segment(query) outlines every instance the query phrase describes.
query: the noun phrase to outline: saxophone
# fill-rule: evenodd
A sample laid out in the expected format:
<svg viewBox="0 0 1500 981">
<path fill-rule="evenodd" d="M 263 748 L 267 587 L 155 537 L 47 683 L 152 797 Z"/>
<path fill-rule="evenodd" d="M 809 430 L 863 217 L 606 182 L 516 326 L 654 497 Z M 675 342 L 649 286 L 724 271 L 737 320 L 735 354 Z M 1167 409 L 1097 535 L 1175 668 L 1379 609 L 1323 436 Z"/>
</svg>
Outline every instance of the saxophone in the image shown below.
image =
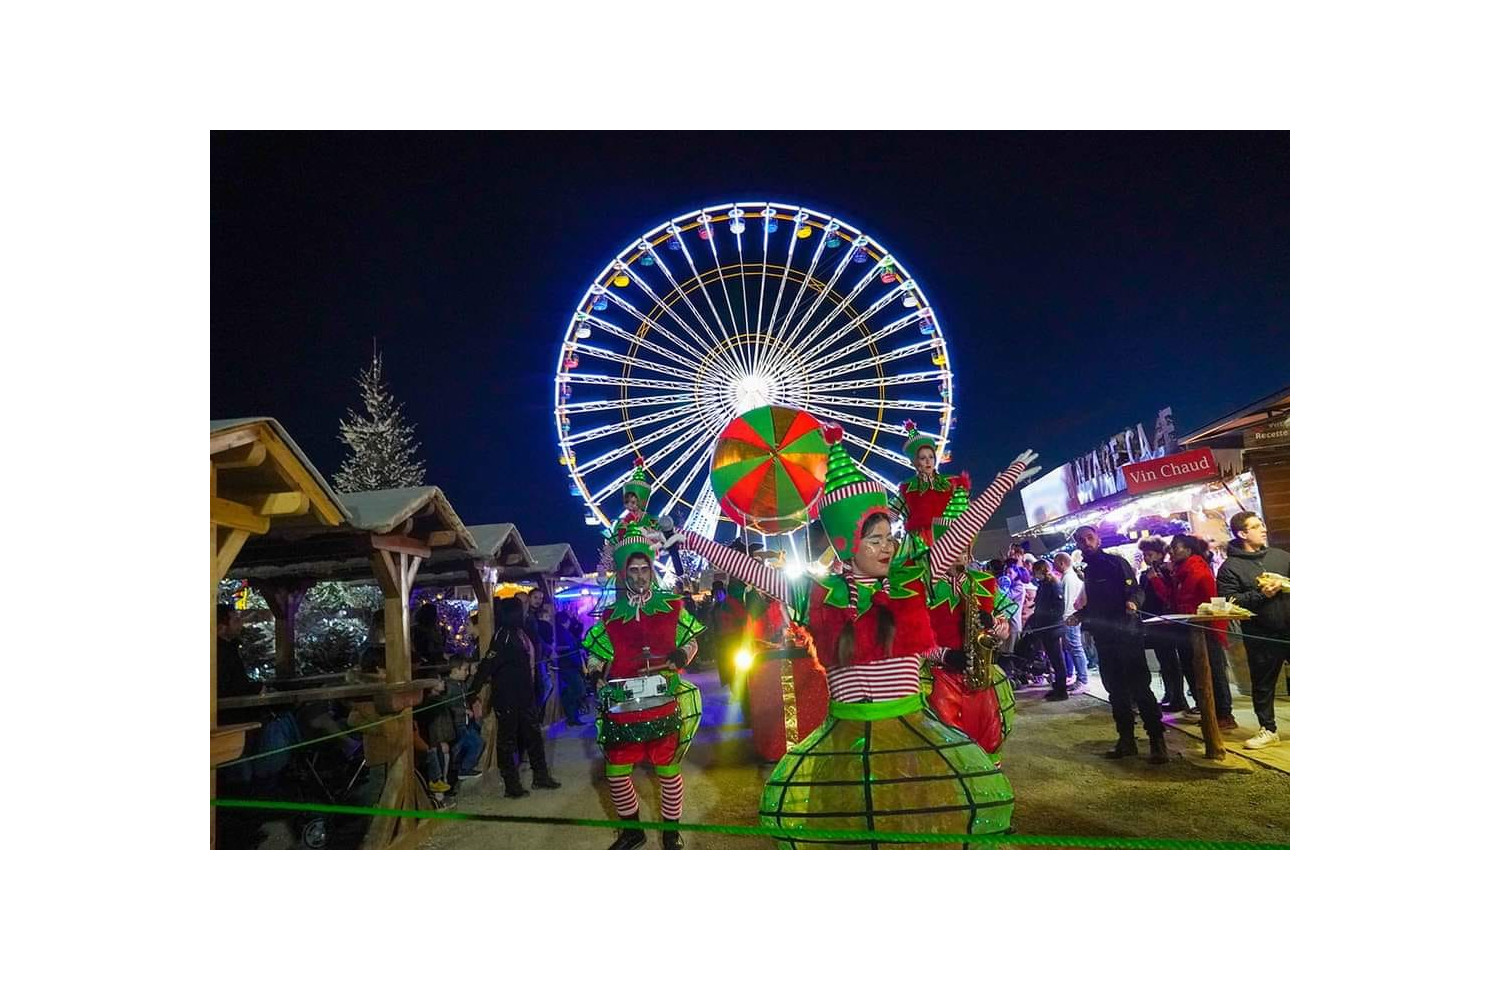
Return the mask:
<svg viewBox="0 0 1500 981">
<path fill-rule="evenodd" d="M 960 588 L 969 587 L 964 599 L 966 612 L 964 638 L 967 666 L 963 676 L 968 691 L 977 691 L 990 686 L 995 651 L 998 645 L 996 639 L 981 627 L 978 616 L 978 605 L 973 584 L 965 569 L 961 576 Z"/>
</svg>

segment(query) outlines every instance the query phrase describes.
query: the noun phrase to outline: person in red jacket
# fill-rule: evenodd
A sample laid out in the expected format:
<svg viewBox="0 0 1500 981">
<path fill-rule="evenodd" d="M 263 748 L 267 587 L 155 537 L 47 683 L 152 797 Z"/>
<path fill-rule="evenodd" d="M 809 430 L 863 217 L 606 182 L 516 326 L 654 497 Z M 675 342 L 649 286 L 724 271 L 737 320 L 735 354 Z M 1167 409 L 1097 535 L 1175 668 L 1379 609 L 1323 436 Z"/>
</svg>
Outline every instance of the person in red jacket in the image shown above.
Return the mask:
<svg viewBox="0 0 1500 981">
<path fill-rule="evenodd" d="M 1217 583 L 1209 561 L 1209 547 L 1204 540 L 1196 536 L 1179 534 L 1171 540 L 1169 551 L 1172 561 L 1173 613 L 1196 614 L 1200 604 L 1209 602 L 1217 593 Z M 1220 729 L 1235 729 L 1237 725 L 1232 713 L 1232 696 L 1229 684 L 1226 654 L 1227 638 L 1222 623 L 1215 623 L 1212 629 L 1205 631 L 1215 706 Z M 1196 675 L 1191 665 L 1184 665 L 1190 692 L 1198 705 L 1185 714 L 1199 714 L 1202 696 L 1197 690 Z M 1186 631 L 1203 630 L 1205 626 L 1198 624 L 1179 627 L 1184 632 L 1179 643 L 1179 650 L 1192 650 L 1192 637 Z"/>
</svg>

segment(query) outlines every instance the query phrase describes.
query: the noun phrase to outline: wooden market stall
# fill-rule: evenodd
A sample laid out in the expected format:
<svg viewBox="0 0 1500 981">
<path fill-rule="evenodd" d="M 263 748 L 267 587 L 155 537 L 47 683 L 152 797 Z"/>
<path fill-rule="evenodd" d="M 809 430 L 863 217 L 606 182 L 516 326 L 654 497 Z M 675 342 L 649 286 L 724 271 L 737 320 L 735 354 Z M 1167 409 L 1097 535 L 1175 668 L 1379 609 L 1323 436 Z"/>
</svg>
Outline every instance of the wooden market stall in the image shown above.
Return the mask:
<svg viewBox="0 0 1500 981">
<path fill-rule="evenodd" d="M 438 487 L 424 486 L 347 494 L 338 498 L 348 520 L 341 526 L 288 525 L 249 543 L 224 570 L 230 577 L 246 579 L 265 596 L 277 619 L 277 675 L 291 674 L 296 610 L 309 585 L 326 581 L 374 581 L 383 591 L 386 640 L 384 690 L 354 703 L 360 719 L 385 718 L 387 723 L 364 731 L 365 757 L 371 766 L 386 765 L 386 779 L 378 803 L 386 809 L 422 809 L 430 803 L 416 780 L 411 711 L 425 689 L 439 684 L 412 680 L 410 597 L 424 563 L 469 562 L 476 542 Z M 364 847 L 400 847 L 410 845 L 424 829 L 414 820 L 377 816 L 365 836 Z"/>
<path fill-rule="evenodd" d="M 257 728 L 255 723 L 219 726 L 217 688 L 218 683 L 217 614 L 219 584 L 250 540 L 295 525 L 328 529 L 343 526 L 350 516 L 324 479 L 278 422 L 268 416 L 214 421 L 210 422 L 210 526 L 211 548 L 210 579 L 210 753 L 211 767 L 239 758 L 243 753 L 247 732 Z M 210 770 L 210 797 L 212 801 L 216 783 Z M 214 823 L 211 817 L 211 846 Z"/>
</svg>

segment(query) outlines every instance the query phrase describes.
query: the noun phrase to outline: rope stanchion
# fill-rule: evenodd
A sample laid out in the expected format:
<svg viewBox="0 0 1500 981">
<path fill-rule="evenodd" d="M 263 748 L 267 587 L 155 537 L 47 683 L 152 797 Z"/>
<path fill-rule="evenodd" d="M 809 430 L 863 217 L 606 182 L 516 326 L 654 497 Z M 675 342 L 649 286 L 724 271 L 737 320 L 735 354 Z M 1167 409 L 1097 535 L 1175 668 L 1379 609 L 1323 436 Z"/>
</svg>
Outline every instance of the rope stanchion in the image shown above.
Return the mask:
<svg viewBox="0 0 1500 981">
<path fill-rule="evenodd" d="M 312 812 L 356 816 L 385 816 L 426 820 L 465 821 L 502 824 L 526 824 L 603 829 L 707 833 L 747 837 L 787 838 L 901 844 L 950 844 L 979 843 L 990 846 L 1157 850 L 1289 850 L 1290 845 L 1273 843 L 1218 842 L 1171 839 L 1006 834 L 990 835 L 774 828 L 762 826 L 721 825 L 513 815 L 480 814 L 457 811 L 423 811 L 347 805 L 229 799 L 212 800 L 215 807 L 249 810 Z"/>
</svg>

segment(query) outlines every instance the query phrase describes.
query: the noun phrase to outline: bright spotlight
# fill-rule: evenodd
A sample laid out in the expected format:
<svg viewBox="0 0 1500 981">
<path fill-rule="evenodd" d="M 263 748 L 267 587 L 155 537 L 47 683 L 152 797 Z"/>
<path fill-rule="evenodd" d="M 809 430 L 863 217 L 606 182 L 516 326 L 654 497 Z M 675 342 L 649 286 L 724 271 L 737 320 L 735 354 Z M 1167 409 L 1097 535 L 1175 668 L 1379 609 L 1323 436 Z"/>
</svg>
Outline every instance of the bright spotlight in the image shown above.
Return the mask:
<svg viewBox="0 0 1500 981">
<path fill-rule="evenodd" d="M 748 670 L 753 664 L 754 660 L 754 656 L 751 650 L 747 647 L 742 647 L 734 653 L 734 663 L 737 670 L 743 672 Z"/>
</svg>

